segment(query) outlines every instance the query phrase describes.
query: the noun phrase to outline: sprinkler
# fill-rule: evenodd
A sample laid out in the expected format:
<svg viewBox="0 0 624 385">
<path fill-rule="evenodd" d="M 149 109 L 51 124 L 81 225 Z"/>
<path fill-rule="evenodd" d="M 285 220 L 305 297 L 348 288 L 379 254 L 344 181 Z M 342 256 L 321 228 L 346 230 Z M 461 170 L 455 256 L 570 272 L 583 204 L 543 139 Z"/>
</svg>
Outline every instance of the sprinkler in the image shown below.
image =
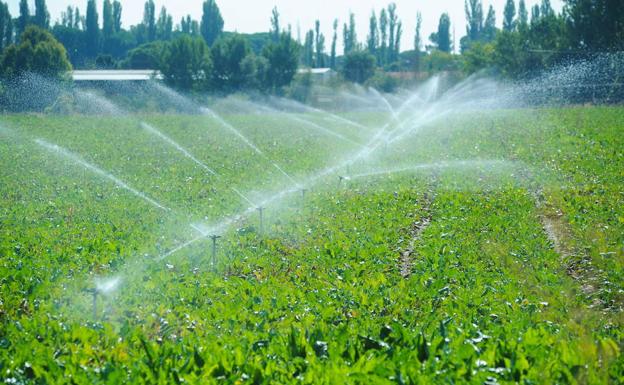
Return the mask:
<svg viewBox="0 0 624 385">
<path fill-rule="evenodd" d="M 342 183 L 346 178 L 343 176 L 338 176 L 339 180 L 338 182 L 338 186 L 339 188 L 342 184 Z"/>
<path fill-rule="evenodd" d="M 258 207 L 257 210 L 259 214 L 259 234 L 262 235 L 263 235 L 263 215 L 265 208 L 263 207 Z"/>
<path fill-rule="evenodd" d="M 301 189 L 302 199 L 305 200 L 306 193 L 309 191 L 306 189 Z"/>
<path fill-rule="evenodd" d="M 97 320 L 97 299 L 99 292 L 100 291 L 96 288 L 88 288 L 90 289 L 86 289 L 86 292 L 91 294 L 92 296 L 92 301 L 93 317 L 93 321 L 96 322 Z"/>
<path fill-rule="evenodd" d="M 213 269 L 217 270 L 216 269 L 216 260 L 217 244 L 217 240 L 222 237 L 221 236 L 213 235 L 209 237 L 212 241 L 212 263 Z"/>
</svg>

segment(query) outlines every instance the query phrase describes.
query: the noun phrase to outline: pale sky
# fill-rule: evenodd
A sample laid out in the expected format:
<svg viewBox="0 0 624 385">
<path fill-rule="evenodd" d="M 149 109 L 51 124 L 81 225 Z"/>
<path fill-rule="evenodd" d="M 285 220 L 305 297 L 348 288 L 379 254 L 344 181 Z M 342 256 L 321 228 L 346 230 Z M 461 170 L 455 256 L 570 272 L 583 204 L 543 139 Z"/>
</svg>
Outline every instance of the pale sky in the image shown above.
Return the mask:
<svg viewBox="0 0 624 385">
<path fill-rule="evenodd" d="M 342 40 L 342 24 L 348 19 L 350 10 L 355 13 L 358 37 L 358 41 L 364 42 L 368 33 L 368 22 L 373 8 L 379 17 L 379 11 L 391 2 L 387 0 L 216 0 L 225 21 L 225 30 L 249 33 L 269 30 L 271 11 L 276 5 L 281 15 L 281 23 L 284 29 L 291 23 L 294 37 L 297 38 L 297 25 L 300 25 L 302 40 L 306 31 L 313 28 L 316 19 L 320 19 L 322 32 L 326 35 L 326 45 L 328 52 L 331 41 L 333 20 L 337 18 L 339 22 L 339 48 Z M 422 34 L 426 44 L 431 33 L 436 30 L 440 15 L 444 12 L 449 13 L 455 35 L 457 48 L 461 37 L 465 35 L 465 28 L 464 0 L 395 0 L 399 17 L 403 23 L 402 50 L 412 49 L 415 30 L 417 12 L 421 11 L 423 19 L 423 29 Z M 194 19 L 201 19 L 203 0 L 155 0 L 157 11 L 164 5 L 174 19 L 174 24 L 178 23 L 183 15 L 191 14 Z M 142 19 L 144 0 L 121 0 L 123 8 L 122 21 L 124 28 L 139 23 Z M 82 15 L 85 15 L 87 0 L 46 0 L 53 24 L 60 17 L 61 13 L 68 5 L 79 6 Z M 506 0 L 483 0 L 484 14 L 491 3 L 497 12 L 497 25 L 502 26 L 502 13 Z M 14 17 L 19 14 L 19 0 L 8 0 L 10 11 Z M 563 0 L 550 0 L 556 12 L 560 12 L 563 6 Z M 526 0 L 528 9 L 541 0 Z M 102 0 L 97 0 L 101 24 L 101 12 Z M 29 0 L 31 7 L 31 13 L 34 13 L 34 0 Z"/>
</svg>

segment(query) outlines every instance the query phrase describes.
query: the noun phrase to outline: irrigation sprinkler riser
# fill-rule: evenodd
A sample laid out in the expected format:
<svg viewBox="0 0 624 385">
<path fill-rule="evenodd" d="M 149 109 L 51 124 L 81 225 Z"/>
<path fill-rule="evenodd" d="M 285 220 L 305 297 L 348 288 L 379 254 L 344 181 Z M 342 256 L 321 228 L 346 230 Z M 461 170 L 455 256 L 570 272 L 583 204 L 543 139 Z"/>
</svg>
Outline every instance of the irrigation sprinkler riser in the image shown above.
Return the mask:
<svg viewBox="0 0 624 385">
<path fill-rule="evenodd" d="M 265 209 L 264 207 L 258 207 L 257 210 L 259 214 L 259 233 L 261 237 L 262 235 L 263 237 L 264 233 L 263 214 Z"/>
<path fill-rule="evenodd" d="M 216 262 L 217 244 L 217 240 L 222 237 L 221 236 L 214 235 L 210 236 L 210 238 L 212 241 L 212 266 L 214 271 L 216 271 Z"/>
</svg>

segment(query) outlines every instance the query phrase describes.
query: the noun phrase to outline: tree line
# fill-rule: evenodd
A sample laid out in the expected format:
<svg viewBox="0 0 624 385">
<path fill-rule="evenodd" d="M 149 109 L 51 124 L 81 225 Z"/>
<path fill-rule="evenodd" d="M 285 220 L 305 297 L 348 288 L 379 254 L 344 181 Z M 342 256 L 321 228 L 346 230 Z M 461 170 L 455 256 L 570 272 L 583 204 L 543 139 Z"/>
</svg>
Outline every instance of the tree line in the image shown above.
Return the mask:
<svg viewBox="0 0 624 385">
<path fill-rule="evenodd" d="M 485 10 L 481 0 L 465 0 L 466 30 L 456 47 L 450 16 L 445 13 L 440 16 L 437 30 L 425 40 L 421 34 L 422 14 L 415 15 L 416 25 L 412 50 L 401 51 L 404 29 L 396 4 L 392 3 L 377 14 L 373 11 L 369 19 L 368 35 L 363 39 L 357 39 L 355 14 L 351 13 L 342 25 L 335 19 L 330 40 L 323 35 L 319 19 L 301 38 L 299 30 L 295 39 L 291 27 L 281 25 L 278 9 L 272 9 L 269 31 L 246 35 L 224 32 L 224 19 L 215 0 L 205 0 L 202 5 L 201 18 L 197 20 L 188 14 L 176 23 L 163 5 L 158 12 L 154 0 L 145 1 L 142 22 L 126 28 L 122 25 L 122 3 L 117 0 L 103 0 L 99 8 L 97 0 L 88 0 L 85 11 L 69 6 L 52 26 L 45 0 L 36 0 L 32 11 L 27 0 L 20 0 L 18 17 L 12 18 L 6 3 L 0 1 L 0 75 L 7 78 L 29 70 L 42 71 L 47 74 L 72 68 L 104 68 L 159 69 L 169 84 L 180 88 L 229 92 L 241 89 L 278 90 L 291 82 L 299 66 L 314 68 L 329 67 L 340 71 L 348 81 L 365 82 L 376 74 L 401 71 L 431 74 L 438 71 L 462 71 L 466 73 L 487 69 L 499 75 L 516 78 L 530 75 L 572 58 L 599 52 L 624 50 L 624 2 L 609 0 L 566 0 L 562 12 L 556 13 L 548 0 L 528 9 L 524 0 L 507 0 L 502 17 L 502 29 L 497 28 L 497 15 L 492 6 Z M 337 50 L 339 38 L 342 38 L 343 52 Z"/>
</svg>

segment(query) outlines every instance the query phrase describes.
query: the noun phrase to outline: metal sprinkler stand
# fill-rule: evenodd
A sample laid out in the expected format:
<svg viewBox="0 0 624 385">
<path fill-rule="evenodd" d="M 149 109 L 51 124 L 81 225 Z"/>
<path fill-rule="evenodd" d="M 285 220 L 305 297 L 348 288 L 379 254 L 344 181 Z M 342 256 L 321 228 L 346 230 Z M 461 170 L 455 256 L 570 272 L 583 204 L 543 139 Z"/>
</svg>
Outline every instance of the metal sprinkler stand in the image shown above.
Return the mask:
<svg viewBox="0 0 624 385">
<path fill-rule="evenodd" d="M 338 187 L 341 187 L 342 183 L 345 179 L 345 177 L 343 176 L 339 176 Z"/>
<path fill-rule="evenodd" d="M 216 270 L 216 260 L 217 244 L 217 240 L 222 237 L 221 236 L 214 235 L 210 236 L 210 238 L 212 241 L 212 265 L 214 270 Z"/>
<path fill-rule="evenodd" d="M 301 189 L 302 199 L 306 200 L 305 199 L 305 197 L 308 190 L 306 189 Z"/>
<path fill-rule="evenodd" d="M 263 207 L 258 207 L 257 210 L 259 213 L 259 234 L 262 235 L 263 235 L 263 215 L 265 208 Z"/>
<path fill-rule="evenodd" d="M 92 296 L 92 301 L 93 317 L 93 321 L 96 322 L 97 320 L 97 299 L 99 292 L 97 288 L 91 288 L 86 290 L 86 292 L 91 294 Z"/>
</svg>

